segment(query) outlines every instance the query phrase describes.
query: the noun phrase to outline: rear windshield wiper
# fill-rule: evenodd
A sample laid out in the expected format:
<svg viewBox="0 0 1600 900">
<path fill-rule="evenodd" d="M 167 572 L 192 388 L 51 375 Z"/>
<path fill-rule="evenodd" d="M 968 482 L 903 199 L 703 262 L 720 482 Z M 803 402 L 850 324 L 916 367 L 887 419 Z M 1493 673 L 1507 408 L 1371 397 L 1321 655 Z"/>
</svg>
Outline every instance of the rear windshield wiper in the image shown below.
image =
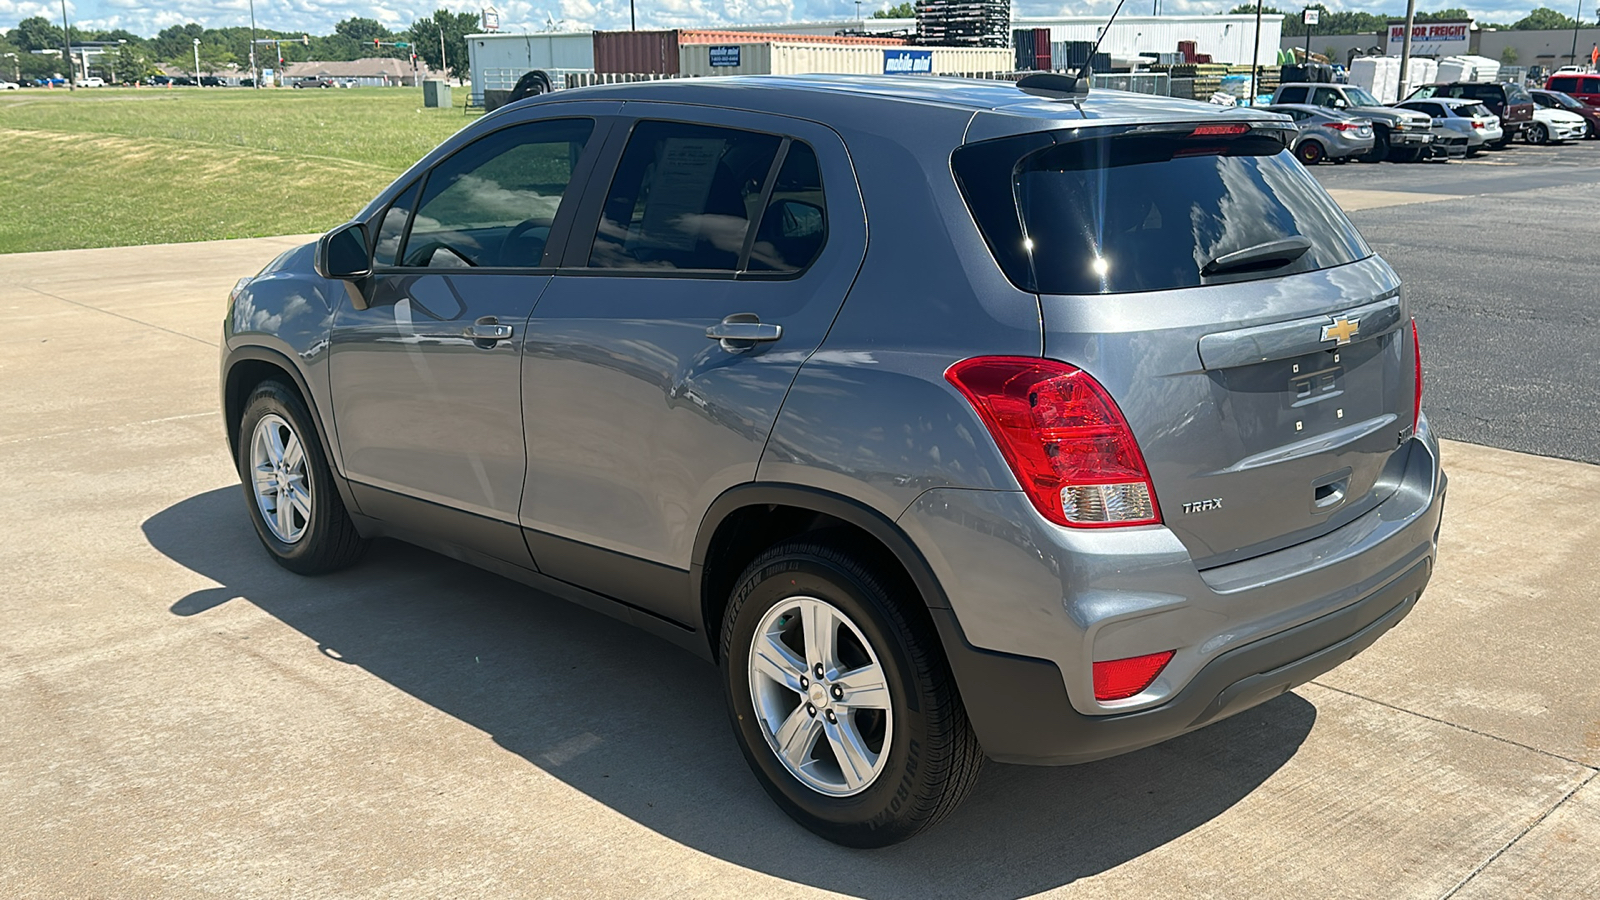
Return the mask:
<svg viewBox="0 0 1600 900">
<path fill-rule="evenodd" d="M 1267 242 L 1216 257 L 1202 268 L 1202 275 L 1214 275 L 1229 271 L 1250 270 L 1264 270 L 1283 266 L 1297 259 L 1312 247 L 1312 241 L 1301 235 Z"/>
</svg>

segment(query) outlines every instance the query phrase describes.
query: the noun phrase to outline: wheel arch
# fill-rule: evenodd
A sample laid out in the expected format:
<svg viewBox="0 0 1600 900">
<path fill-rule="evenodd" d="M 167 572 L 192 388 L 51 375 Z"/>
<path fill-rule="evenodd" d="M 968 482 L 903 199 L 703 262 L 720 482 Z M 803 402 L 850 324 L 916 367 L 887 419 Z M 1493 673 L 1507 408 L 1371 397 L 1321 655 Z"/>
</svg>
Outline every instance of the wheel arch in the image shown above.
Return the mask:
<svg viewBox="0 0 1600 900">
<path fill-rule="evenodd" d="M 948 608 L 948 601 L 928 562 L 898 526 L 884 514 L 856 500 L 827 491 L 794 485 L 754 483 L 732 488 L 714 502 L 705 515 L 695 541 L 690 571 L 690 594 L 698 600 L 710 657 L 718 658 L 723 613 L 738 576 L 753 558 L 780 541 L 819 531 L 854 532 L 872 541 L 855 547 L 876 561 L 896 569 L 888 575 L 904 578 L 904 586 L 915 589 L 923 602 L 919 608 L 906 611 L 932 622 L 929 607 Z"/>
<path fill-rule="evenodd" d="M 310 412 L 321 444 L 334 470 L 335 480 L 341 483 L 341 493 L 345 493 L 330 435 L 305 376 L 286 355 L 271 348 L 254 345 L 247 345 L 230 350 L 222 377 L 222 399 L 224 422 L 231 458 L 238 459 L 238 429 L 250 392 L 263 381 L 274 378 L 286 382 Z"/>
</svg>

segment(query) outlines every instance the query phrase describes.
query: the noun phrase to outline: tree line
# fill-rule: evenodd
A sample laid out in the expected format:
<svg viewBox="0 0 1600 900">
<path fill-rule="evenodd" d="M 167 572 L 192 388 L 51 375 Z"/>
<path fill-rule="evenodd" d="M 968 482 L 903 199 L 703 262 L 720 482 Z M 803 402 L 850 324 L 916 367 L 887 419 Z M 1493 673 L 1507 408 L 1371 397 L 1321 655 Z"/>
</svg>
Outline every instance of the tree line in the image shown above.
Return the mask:
<svg viewBox="0 0 1600 900">
<path fill-rule="evenodd" d="M 1308 32 L 1301 15 L 1303 8 L 1320 10 L 1319 24 L 1309 27 L 1313 34 L 1378 34 L 1386 31 L 1392 16 L 1356 11 L 1334 11 L 1319 3 L 1312 3 L 1304 7 L 1283 10 L 1263 5 L 1262 13 L 1283 15 L 1282 35 L 1287 36 L 1303 36 Z M 1581 24 L 1577 20 L 1547 7 L 1538 7 L 1521 19 L 1508 24 L 1477 22 L 1478 28 L 1504 30 L 1569 30 Z M 1463 20 L 1476 18 L 1464 9 L 1452 8 L 1433 12 L 1418 11 L 1415 15 L 1415 22 Z M 1233 14 L 1255 14 L 1255 4 L 1240 4 L 1229 11 Z"/>
<path fill-rule="evenodd" d="M 374 19 L 353 17 L 337 23 L 332 34 L 321 35 L 256 28 L 256 40 L 277 39 L 279 44 L 256 44 L 256 63 L 259 68 L 279 68 L 280 55 L 284 64 L 307 61 L 345 61 L 377 57 L 410 61 L 413 54 L 433 71 L 441 71 L 441 32 L 450 75 L 465 78 L 468 66 L 467 35 L 482 31 L 477 14 L 438 10 L 430 17 L 416 20 L 408 30 L 392 31 Z M 206 28 L 194 23 L 167 27 L 149 38 L 124 30 L 70 29 L 72 44 L 95 42 L 119 45 L 91 62 L 90 74 L 121 83 L 140 81 L 159 72 L 158 65 L 197 75 L 202 73 L 249 72 L 251 29 L 247 27 Z M 63 43 L 62 28 L 44 17 L 36 16 L 24 19 L 0 37 L 0 78 L 50 78 L 65 74 L 60 55 Z M 197 40 L 200 72 L 194 72 Z M 382 46 L 405 42 L 409 47 Z"/>
</svg>

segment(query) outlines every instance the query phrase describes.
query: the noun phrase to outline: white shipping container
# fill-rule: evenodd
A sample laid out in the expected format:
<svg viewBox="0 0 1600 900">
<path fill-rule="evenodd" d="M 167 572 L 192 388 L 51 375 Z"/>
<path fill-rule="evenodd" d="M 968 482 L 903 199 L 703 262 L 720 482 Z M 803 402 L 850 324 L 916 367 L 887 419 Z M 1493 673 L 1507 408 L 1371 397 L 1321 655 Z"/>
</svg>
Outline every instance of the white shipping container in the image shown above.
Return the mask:
<svg viewBox="0 0 1600 900">
<path fill-rule="evenodd" d="M 1418 86 L 1435 83 L 1438 79 L 1438 62 L 1432 59 L 1422 58 L 1411 58 L 1408 63 L 1406 75 L 1406 84 L 1402 86 L 1400 93 L 1402 99 L 1410 95 Z"/>
<path fill-rule="evenodd" d="M 1500 65 L 1497 61 L 1481 56 L 1450 56 L 1438 61 L 1438 81 L 1443 82 L 1465 81 L 1470 82 L 1491 82 L 1498 76 Z"/>
<path fill-rule="evenodd" d="M 510 90 L 527 71 L 541 70 L 550 75 L 553 85 L 558 88 L 565 84 L 565 75 L 570 72 L 590 72 L 594 71 L 593 34 L 587 32 L 519 34 L 501 33 L 468 35 L 466 39 L 469 51 L 469 68 L 474 103 L 482 103 L 483 90 Z"/>
<path fill-rule="evenodd" d="M 1263 15 L 1257 34 L 1254 15 L 1229 15 L 1161 16 L 1118 16 L 1099 49 L 1117 59 L 1144 54 L 1176 53 L 1180 41 L 1196 41 L 1196 53 L 1211 55 L 1215 63 L 1249 65 L 1258 52 L 1261 65 L 1275 65 L 1281 40 L 1282 15 Z M 1105 17 L 1025 17 L 1013 19 L 1013 28 L 1049 28 L 1052 43 L 1066 41 L 1096 41 L 1104 29 Z"/>
<path fill-rule="evenodd" d="M 1352 60 L 1349 71 L 1349 82 L 1366 89 L 1381 103 L 1388 104 L 1397 102 L 1399 93 L 1399 57 L 1362 57 Z"/>
<path fill-rule="evenodd" d="M 886 73 L 886 58 L 911 60 L 903 64 L 930 74 L 1012 71 L 1016 62 L 1012 48 L 965 48 L 835 45 L 773 41 L 734 44 L 680 44 L 680 74 L 686 77 L 765 74 L 791 75 L 816 73 L 873 75 Z"/>
</svg>

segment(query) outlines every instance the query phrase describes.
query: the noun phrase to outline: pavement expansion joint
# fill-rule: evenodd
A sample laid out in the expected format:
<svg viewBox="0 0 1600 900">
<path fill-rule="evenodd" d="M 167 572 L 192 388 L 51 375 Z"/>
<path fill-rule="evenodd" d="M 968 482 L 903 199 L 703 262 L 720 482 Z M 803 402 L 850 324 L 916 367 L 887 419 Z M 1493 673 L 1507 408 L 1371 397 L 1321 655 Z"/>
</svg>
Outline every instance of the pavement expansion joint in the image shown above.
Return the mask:
<svg viewBox="0 0 1600 900">
<path fill-rule="evenodd" d="M 1581 790 L 1596 779 L 1600 772 L 1589 766 L 1584 766 L 1590 770 L 1590 774 L 1566 793 L 1514 837 L 1475 867 L 1457 884 L 1441 896 L 1439 900 L 1448 900 L 1459 892 L 1474 879 L 1537 827 Z"/>
<path fill-rule="evenodd" d="M 23 284 L 24 289 L 85 309 L 109 315 L 130 322 L 158 330 L 176 336 L 201 343 L 208 346 L 217 347 L 217 343 L 129 316 L 108 310 L 58 295 L 31 285 Z"/>
<path fill-rule="evenodd" d="M 1310 683 L 1318 687 L 1378 705 L 1492 740 L 1510 745 L 1575 765 L 1589 772 L 1591 779 L 1600 772 L 1600 767 L 1547 750 L 1423 713 L 1314 680 Z"/>
</svg>

